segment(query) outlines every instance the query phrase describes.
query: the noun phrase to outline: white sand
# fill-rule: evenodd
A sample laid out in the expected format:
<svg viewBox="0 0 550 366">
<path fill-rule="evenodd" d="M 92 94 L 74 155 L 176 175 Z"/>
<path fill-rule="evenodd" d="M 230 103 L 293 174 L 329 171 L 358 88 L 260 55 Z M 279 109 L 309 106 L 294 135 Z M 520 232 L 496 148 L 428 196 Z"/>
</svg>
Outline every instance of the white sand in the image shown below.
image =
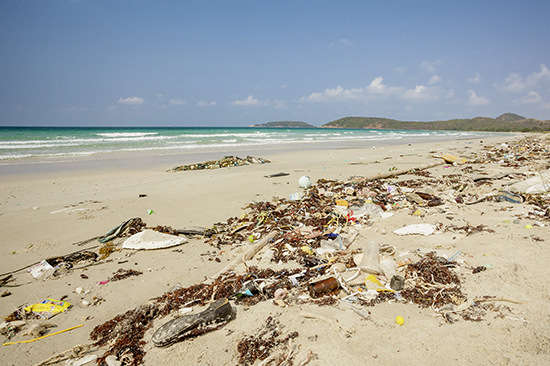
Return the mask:
<svg viewBox="0 0 550 366">
<path fill-rule="evenodd" d="M 550 332 L 546 324 L 550 319 L 550 299 L 547 282 L 549 226 L 524 228 L 533 221 L 523 219 L 530 206 L 523 204 L 483 202 L 474 205 L 454 205 L 445 213 L 438 212 L 437 207 L 426 209 L 426 216 L 413 216 L 406 210 L 397 211 L 391 218 L 376 220 L 371 227 L 364 227 L 350 248 L 363 248 L 368 239 L 393 245 L 400 251 L 421 249 L 452 253 L 461 251 L 461 259 L 474 266 L 489 265 L 493 268 L 475 275 L 464 268 L 460 272 L 463 288 L 469 299 L 486 296 L 516 300 L 525 303 L 495 302 L 495 306 L 508 308 L 487 313 L 481 322 L 460 321 L 449 325 L 438 312 L 411 304 L 385 302 L 363 310 L 372 320 L 363 319 L 344 302 L 334 306 L 294 305 L 282 308 L 267 300 L 249 308 L 237 305 L 237 317 L 223 328 L 164 348 L 155 348 L 151 341 L 151 330 L 145 334 L 145 364 L 238 365 L 237 343 L 243 336 L 254 334 L 270 315 L 281 323 L 283 335 L 296 331 L 294 365 L 311 351 L 315 354 L 309 365 L 420 364 L 474 364 L 521 365 L 550 364 Z M 485 145 L 514 140 L 513 136 L 489 139 L 426 144 L 382 147 L 374 149 L 351 149 L 269 153 L 260 157 L 272 160 L 273 164 L 255 165 L 225 169 L 170 173 L 165 170 L 179 164 L 102 164 L 84 162 L 76 168 L 67 169 L 62 163 L 52 163 L 40 172 L 24 170 L 0 176 L 0 231 L 2 235 L 0 251 L 0 272 L 7 273 L 41 260 L 98 245 L 96 241 L 81 247 L 72 244 L 101 235 L 129 218 L 140 217 L 150 226 L 167 225 L 176 228 L 195 226 L 211 227 L 216 222 L 240 215 L 243 207 L 253 201 L 267 201 L 301 191 L 296 181 L 303 175 L 309 175 L 314 182 L 322 178 L 346 181 L 351 175 L 366 176 L 393 168 L 411 168 L 432 162 L 430 149 L 460 155 L 470 154 Z M 20 306 L 66 295 L 73 308 L 48 320 L 57 325 L 50 333 L 81 324 L 80 328 L 33 342 L 0 347 L 0 358 L 5 365 L 32 365 L 76 345 L 90 343 L 89 335 L 93 328 L 168 291 L 177 284 L 186 287 L 201 282 L 221 269 L 238 254 L 228 246 L 222 253 L 200 240 L 191 239 L 176 251 L 171 248 L 154 251 L 120 251 L 96 265 L 73 270 L 61 277 L 43 281 L 34 279 L 24 271 L 14 273 L 16 287 L 2 287 L 0 292 L 11 291 L 12 295 L 0 298 L 2 316 L 6 316 Z M 427 236 L 397 236 L 392 231 L 405 225 L 417 223 L 471 225 L 484 224 L 496 232 L 482 232 L 467 236 L 459 231 Z M 96 284 L 111 277 L 119 268 L 140 270 L 143 275 L 101 285 Z M 464 174 L 460 166 L 442 166 L 430 169 L 433 176 Z M 528 169 L 503 168 L 497 164 L 486 164 L 483 169 L 490 174 Z M 94 296 L 105 299 L 99 305 L 85 307 L 81 301 L 93 301 Z M 290 176 L 272 178 L 263 176 L 286 171 Z M 395 322 L 396 315 L 404 317 L 406 323 L 399 327 Z M 155 320 L 153 330 L 163 324 L 170 317 Z M 9 341 L 30 339 L 19 333 Z M 209 261 L 207 253 L 217 256 L 222 262 Z M 90 293 L 75 294 L 77 286 Z M 275 353 L 288 353 L 288 349 L 281 347 Z M 102 356 L 106 348 L 94 352 Z"/>
</svg>

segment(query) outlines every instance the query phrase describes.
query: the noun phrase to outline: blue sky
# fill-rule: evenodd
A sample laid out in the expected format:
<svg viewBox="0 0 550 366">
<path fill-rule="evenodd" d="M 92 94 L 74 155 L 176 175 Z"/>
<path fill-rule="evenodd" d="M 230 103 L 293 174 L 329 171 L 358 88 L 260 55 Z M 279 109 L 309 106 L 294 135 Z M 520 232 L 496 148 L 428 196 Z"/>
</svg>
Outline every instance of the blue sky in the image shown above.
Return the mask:
<svg viewBox="0 0 550 366">
<path fill-rule="evenodd" d="M 507 111 L 542 120 L 550 117 L 550 1 L 441 1 L 218 1 L 34 0 L 16 1 L 0 1 L 0 125 L 117 126 L 241 126 L 279 120 L 297 120 L 319 125 L 346 116 L 375 116 L 406 120 L 441 120 L 482 116 L 495 117 Z"/>
</svg>

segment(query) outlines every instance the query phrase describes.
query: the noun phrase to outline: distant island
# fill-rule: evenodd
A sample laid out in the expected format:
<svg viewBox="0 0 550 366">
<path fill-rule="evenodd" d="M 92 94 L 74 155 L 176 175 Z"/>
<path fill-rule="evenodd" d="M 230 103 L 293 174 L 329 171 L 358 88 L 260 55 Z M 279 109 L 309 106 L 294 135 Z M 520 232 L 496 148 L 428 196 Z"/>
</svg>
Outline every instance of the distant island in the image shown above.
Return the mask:
<svg viewBox="0 0 550 366">
<path fill-rule="evenodd" d="M 316 126 L 300 121 L 274 121 L 276 122 L 271 122 L 260 124 L 256 124 L 249 126 L 252 127 L 256 127 L 277 128 L 316 128 Z"/>
<path fill-rule="evenodd" d="M 495 118 L 485 117 L 477 117 L 470 119 L 455 119 L 443 121 L 420 122 L 412 121 L 402 121 L 378 117 L 346 117 L 323 124 L 320 128 L 374 129 L 401 130 L 441 130 L 464 131 L 508 132 L 550 132 L 550 120 L 539 120 L 525 117 L 512 113 L 505 113 Z M 253 125 L 250 127 L 283 128 L 318 128 L 315 126 L 304 122 L 294 121 L 279 121 Z"/>
</svg>

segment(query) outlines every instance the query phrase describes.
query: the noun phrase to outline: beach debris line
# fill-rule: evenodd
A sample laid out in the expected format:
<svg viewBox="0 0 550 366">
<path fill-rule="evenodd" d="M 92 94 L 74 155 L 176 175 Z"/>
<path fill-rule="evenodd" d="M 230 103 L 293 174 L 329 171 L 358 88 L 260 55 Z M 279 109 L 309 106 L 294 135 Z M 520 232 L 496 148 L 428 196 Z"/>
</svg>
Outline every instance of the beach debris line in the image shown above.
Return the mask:
<svg viewBox="0 0 550 366">
<path fill-rule="evenodd" d="M 261 164 L 272 163 L 268 160 L 260 157 L 255 157 L 249 156 L 242 158 L 235 156 L 225 156 L 223 159 L 185 165 L 175 167 L 169 170 L 169 172 L 188 171 L 196 170 L 215 169 L 248 165 L 253 164 Z"/>
</svg>

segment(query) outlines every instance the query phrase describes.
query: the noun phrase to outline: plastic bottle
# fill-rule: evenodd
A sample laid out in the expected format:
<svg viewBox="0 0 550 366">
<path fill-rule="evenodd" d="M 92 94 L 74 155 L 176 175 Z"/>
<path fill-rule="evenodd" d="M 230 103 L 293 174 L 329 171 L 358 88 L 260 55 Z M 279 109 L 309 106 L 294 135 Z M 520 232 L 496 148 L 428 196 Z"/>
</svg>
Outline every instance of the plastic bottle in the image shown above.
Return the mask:
<svg viewBox="0 0 550 366">
<path fill-rule="evenodd" d="M 384 256 L 380 261 L 380 267 L 381 271 L 385 276 L 388 280 L 392 279 L 395 275 L 397 271 L 397 265 L 393 258 Z"/>
<path fill-rule="evenodd" d="M 361 262 L 359 266 L 362 271 L 369 273 L 375 274 L 379 274 L 380 272 L 379 244 L 374 241 L 368 241 L 365 247 L 363 255 Z"/>
</svg>

